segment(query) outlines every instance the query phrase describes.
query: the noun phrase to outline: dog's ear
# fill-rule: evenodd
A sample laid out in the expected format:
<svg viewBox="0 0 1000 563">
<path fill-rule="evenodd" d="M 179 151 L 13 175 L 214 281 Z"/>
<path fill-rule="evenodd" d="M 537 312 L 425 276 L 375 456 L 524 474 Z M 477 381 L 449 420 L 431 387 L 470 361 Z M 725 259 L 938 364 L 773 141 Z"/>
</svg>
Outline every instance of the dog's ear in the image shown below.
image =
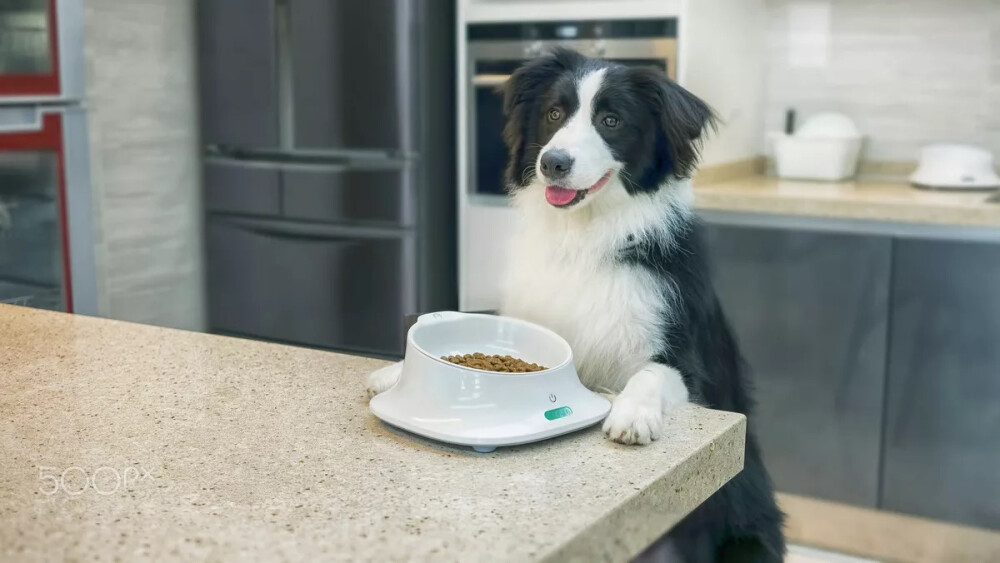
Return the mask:
<svg viewBox="0 0 1000 563">
<path fill-rule="evenodd" d="M 526 170 L 534 165 L 536 151 L 527 149 L 537 142 L 535 138 L 537 132 L 532 127 L 540 114 L 541 99 L 546 91 L 562 72 L 579 64 L 585 58 L 575 51 L 559 48 L 541 57 L 534 59 L 518 68 L 497 90 L 503 97 L 503 113 L 505 120 L 503 138 L 508 150 L 509 159 L 505 174 L 507 185 L 512 186 L 522 186 L 527 178 Z"/>
<path fill-rule="evenodd" d="M 656 121 L 659 127 L 657 145 L 658 158 L 669 174 L 679 179 L 690 177 L 697 165 L 704 136 L 708 130 L 715 130 L 717 126 L 717 117 L 710 107 L 702 100 L 665 76 L 658 68 L 631 68 L 630 75 L 637 92 L 646 97 L 647 101 L 656 113 Z"/>
</svg>

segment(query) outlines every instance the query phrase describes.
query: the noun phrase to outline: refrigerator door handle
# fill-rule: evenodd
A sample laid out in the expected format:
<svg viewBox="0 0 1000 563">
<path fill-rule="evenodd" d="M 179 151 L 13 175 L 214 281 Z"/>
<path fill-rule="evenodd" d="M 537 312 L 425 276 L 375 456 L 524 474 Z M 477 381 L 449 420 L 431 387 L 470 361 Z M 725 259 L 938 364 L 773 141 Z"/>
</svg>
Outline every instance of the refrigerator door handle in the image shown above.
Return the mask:
<svg viewBox="0 0 1000 563">
<path fill-rule="evenodd" d="M 18 107 L 0 107 L 0 135 L 17 133 L 38 132 L 43 129 L 43 113 L 46 108 L 40 107 Z"/>
<path fill-rule="evenodd" d="M 204 162 L 213 164 L 234 165 L 254 169 L 288 171 L 323 172 L 346 172 L 350 167 L 348 163 L 326 162 L 310 162 L 286 160 L 248 160 L 224 156 L 205 156 Z"/>
<path fill-rule="evenodd" d="M 269 237 L 305 242 L 348 243 L 368 239 L 393 239 L 403 237 L 409 232 L 405 229 L 386 227 L 348 227 L 336 225 L 315 224 L 278 220 L 246 218 L 240 217 L 218 217 L 214 220 L 225 222 L 238 229 Z"/>
<path fill-rule="evenodd" d="M 326 244 L 335 243 L 344 244 L 352 241 L 345 237 L 335 237 L 317 233 L 305 233 L 289 231 L 278 228 L 270 227 L 257 226 L 255 227 L 245 227 L 244 229 L 253 233 L 274 238 L 298 242 L 318 242 Z"/>
<path fill-rule="evenodd" d="M 227 145 L 210 144 L 205 147 L 205 156 L 222 157 L 245 160 L 305 161 L 309 162 L 360 163 L 389 160 L 394 161 L 417 161 L 419 154 L 412 152 L 388 149 L 299 148 L 293 149 L 242 147 Z"/>
<path fill-rule="evenodd" d="M 285 171 L 327 172 L 337 173 L 352 170 L 401 170 L 407 168 L 415 158 L 405 155 L 400 155 L 384 152 L 358 151 L 336 151 L 308 150 L 286 151 L 254 150 L 241 150 L 224 147 L 211 146 L 206 149 L 204 162 L 240 166 L 250 168 Z"/>
</svg>

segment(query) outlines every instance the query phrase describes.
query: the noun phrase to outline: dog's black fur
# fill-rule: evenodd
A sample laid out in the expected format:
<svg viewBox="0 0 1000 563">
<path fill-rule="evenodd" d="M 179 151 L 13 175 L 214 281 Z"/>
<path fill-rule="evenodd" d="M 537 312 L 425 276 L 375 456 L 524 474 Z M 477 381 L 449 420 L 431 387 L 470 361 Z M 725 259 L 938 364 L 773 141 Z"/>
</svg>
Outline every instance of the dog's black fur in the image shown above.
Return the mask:
<svg viewBox="0 0 1000 563">
<path fill-rule="evenodd" d="M 671 188 L 671 180 L 688 178 L 696 166 L 703 132 L 714 125 L 713 114 L 706 104 L 653 68 L 631 68 L 601 60 L 587 58 L 573 51 L 559 50 L 519 68 L 503 89 L 507 122 L 503 133 L 510 153 L 506 179 L 513 190 L 528 183 L 533 176 L 538 153 L 559 127 L 544 112 L 555 105 L 573 110 L 577 104 L 574 80 L 595 69 L 607 68 L 603 87 L 594 102 L 595 123 L 603 110 L 622 116 L 623 126 L 613 131 L 598 130 L 618 160 L 625 163 L 625 187 L 632 194 Z M 621 243 L 618 262 L 647 269 L 679 293 L 665 337 L 669 345 L 651 360 L 676 368 L 682 373 L 692 401 L 713 408 L 751 415 L 753 405 L 748 374 L 711 282 L 696 221 L 684 220 L 677 223 L 669 241 L 630 237 Z M 785 549 L 780 512 L 753 431 L 753 419 L 749 417 L 744 470 L 671 531 L 665 541 L 688 563 L 752 561 L 782 561 Z"/>
</svg>

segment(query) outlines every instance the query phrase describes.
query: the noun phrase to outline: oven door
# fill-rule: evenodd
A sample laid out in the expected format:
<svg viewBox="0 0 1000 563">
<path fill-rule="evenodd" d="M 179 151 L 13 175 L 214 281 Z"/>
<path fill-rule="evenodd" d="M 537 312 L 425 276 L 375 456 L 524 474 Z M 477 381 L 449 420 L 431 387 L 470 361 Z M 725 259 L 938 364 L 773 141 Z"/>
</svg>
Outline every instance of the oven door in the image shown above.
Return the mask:
<svg viewBox="0 0 1000 563">
<path fill-rule="evenodd" d="M 0 302 L 63 311 L 96 314 L 96 283 L 90 207 L 89 176 L 86 161 L 86 134 L 83 111 L 77 108 L 50 110 L 28 107 L 0 107 Z M 70 253 L 70 239 L 78 252 Z"/>
<path fill-rule="evenodd" d="M 503 172 L 506 166 L 507 154 L 502 135 L 503 124 L 502 97 L 498 90 L 514 70 L 526 61 L 556 46 L 561 46 L 631 66 L 655 66 L 676 80 L 676 38 L 635 39 L 528 41 L 473 41 L 469 47 L 468 89 L 469 97 L 467 104 L 470 130 L 469 194 L 471 202 L 487 204 L 503 203 L 506 192 Z"/>
<path fill-rule="evenodd" d="M 82 0 L 0 0 L 0 103 L 22 103 L 27 100 L 62 99 L 81 99 L 83 93 Z"/>
</svg>

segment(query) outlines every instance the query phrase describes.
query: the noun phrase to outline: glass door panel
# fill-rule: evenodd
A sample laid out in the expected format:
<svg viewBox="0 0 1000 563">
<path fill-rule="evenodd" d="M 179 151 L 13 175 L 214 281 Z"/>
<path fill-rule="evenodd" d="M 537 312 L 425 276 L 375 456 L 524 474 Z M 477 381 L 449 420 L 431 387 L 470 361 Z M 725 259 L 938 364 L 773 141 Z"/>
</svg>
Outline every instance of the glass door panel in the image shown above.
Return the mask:
<svg viewBox="0 0 1000 563">
<path fill-rule="evenodd" d="M 0 95 L 54 95 L 59 93 L 56 47 L 55 0 L 0 0 Z"/>
<path fill-rule="evenodd" d="M 66 310 L 63 292 L 63 253 L 59 215 L 58 182 L 58 153 L 45 151 L 0 152 L 0 302 L 4 302 L 56 310 Z"/>
</svg>

